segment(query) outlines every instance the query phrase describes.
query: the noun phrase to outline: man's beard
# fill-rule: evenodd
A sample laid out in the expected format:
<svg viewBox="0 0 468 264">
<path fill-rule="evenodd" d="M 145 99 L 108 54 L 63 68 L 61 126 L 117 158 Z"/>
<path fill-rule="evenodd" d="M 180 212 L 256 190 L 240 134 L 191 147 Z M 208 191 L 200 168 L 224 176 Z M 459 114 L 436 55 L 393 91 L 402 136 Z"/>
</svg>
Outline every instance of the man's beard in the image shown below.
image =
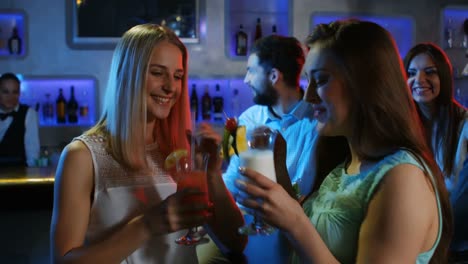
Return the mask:
<svg viewBox="0 0 468 264">
<path fill-rule="evenodd" d="M 279 95 L 278 93 L 273 87 L 270 83 L 265 83 L 266 87 L 264 91 L 262 93 L 258 93 L 254 96 L 253 100 L 255 104 L 267 106 L 272 106 L 276 105 L 279 99 Z"/>
</svg>

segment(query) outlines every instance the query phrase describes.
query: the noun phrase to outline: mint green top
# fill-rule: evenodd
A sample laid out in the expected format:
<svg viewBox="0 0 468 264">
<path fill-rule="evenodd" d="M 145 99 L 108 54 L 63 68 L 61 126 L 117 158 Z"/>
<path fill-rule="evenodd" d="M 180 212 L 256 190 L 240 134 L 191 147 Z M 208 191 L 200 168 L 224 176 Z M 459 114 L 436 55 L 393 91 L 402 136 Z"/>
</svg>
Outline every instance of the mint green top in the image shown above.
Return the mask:
<svg viewBox="0 0 468 264">
<path fill-rule="evenodd" d="M 394 167 L 400 164 L 413 164 L 422 169 L 421 163 L 415 159 L 415 156 L 406 150 L 399 150 L 396 153 L 389 155 L 380 161 L 370 169 L 358 174 L 351 175 L 347 174 L 343 163 L 335 168 L 325 179 L 317 192 L 309 199 L 305 202 L 303 206 L 305 214 L 309 216 L 310 220 L 331 252 L 337 259 L 341 263 L 355 263 L 357 254 L 358 240 L 361 225 L 363 221 L 370 201 L 385 174 Z M 417 259 L 417 264 L 428 263 L 432 256 L 439 242 L 442 231 L 442 224 L 439 224 L 438 236 L 434 245 L 429 251 L 421 253 Z M 436 196 L 439 215 L 439 223 L 442 223 L 442 216 L 438 193 L 436 191 Z M 301 262 L 298 256 L 294 253 L 292 262 L 297 264 Z"/>
</svg>

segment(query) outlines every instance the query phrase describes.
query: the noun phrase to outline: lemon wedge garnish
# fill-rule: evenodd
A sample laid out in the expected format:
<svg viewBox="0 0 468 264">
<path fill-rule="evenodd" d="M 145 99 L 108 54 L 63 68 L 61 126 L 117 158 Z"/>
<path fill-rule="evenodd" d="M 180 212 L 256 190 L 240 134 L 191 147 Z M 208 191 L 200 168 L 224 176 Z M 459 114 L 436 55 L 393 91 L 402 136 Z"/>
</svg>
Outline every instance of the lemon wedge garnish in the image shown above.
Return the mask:
<svg viewBox="0 0 468 264">
<path fill-rule="evenodd" d="M 165 160 L 164 166 L 166 170 L 171 170 L 175 168 L 176 168 L 176 164 L 180 161 L 180 159 L 184 157 L 188 157 L 188 151 L 185 149 L 177 149 L 169 154 Z"/>
<path fill-rule="evenodd" d="M 241 153 L 247 150 L 248 146 L 247 147 L 246 132 L 246 127 L 244 126 L 238 126 L 234 134 L 234 135 L 229 134 L 226 138 L 227 142 L 223 144 L 227 144 L 228 148 L 228 157 L 230 157 L 235 154 L 236 154 L 236 150 L 235 152 L 234 147 L 237 149 L 237 153 Z M 235 140 L 234 139 L 233 135 L 234 137 L 235 134 Z"/>
<path fill-rule="evenodd" d="M 246 127 L 244 126 L 240 126 L 237 128 L 236 135 L 236 146 L 239 154 L 247 150 L 248 148 L 246 136 Z"/>
</svg>

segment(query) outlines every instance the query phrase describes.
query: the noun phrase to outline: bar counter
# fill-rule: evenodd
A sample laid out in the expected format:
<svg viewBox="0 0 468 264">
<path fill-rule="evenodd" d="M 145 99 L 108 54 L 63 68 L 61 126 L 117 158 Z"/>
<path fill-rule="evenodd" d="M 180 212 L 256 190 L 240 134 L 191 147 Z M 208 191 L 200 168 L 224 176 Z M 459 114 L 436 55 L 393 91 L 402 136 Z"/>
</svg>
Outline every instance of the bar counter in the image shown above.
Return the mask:
<svg viewBox="0 0 468 264">
<path fill-rule="evenodd" d="M 1 168 L 0 179 L 0 186 L 25 185 L 39 185 L 48 184 L 53 185 L 54 181 L 55 167 L 11 167 L 7 168 Z"/>
<path fill-rule="evenodd" d="M 45 209 L 48 210 L 52 209 L 53 201 L 53 191 L 55 170 L 55 166 L 51 166 L 49 167 L 14 167 L 0 168 L 0 210 L 5 211 L 9 211 Z"/>
</svg>

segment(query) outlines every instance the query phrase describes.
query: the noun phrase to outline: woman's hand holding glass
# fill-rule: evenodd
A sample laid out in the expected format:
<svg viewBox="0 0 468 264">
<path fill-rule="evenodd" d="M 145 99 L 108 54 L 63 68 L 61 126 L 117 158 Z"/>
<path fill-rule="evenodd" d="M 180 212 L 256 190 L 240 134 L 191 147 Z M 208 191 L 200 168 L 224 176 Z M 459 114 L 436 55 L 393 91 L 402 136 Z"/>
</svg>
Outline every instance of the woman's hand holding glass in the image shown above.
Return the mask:
<svg viewBox="0 0 468 264">
<path fill-rule="evenodd" d="M 183 198 L 181 202 L 189 206 L 195 206 L 195 208 L 204 208 L 208 209 L 211 205 L 209 197 L 207 181 L 207 174 L 206 169 L 208 156 L 203 154 L 194 153 L 194 158 L 187 160 L 188 162 L 184 164 L 179 164 L 177 167 L 177 172 L 175 177 L 177 184 L 177 192 L 184 192 L 187 190 L 198 190 L 198 192 L 193 192 L 194 195 Z M 200 224 L 190 228 L 187 234 L 177 239 L 176 243 L 184 245 L 194 245 L 202 242 L 204 234 L 197 229 Z M 209 216 L 210 212 L 202 212 L 202 215 Z M 195 216 L 200 212 L 196 212 Z"/>
<path fill-rule="evenodd" d="M 188 204 L 203 205 L 203 209 L 207 207 L 211 209 L 212 205 L 210 200 L 208 188 L 208 175 L 213 170 L 218 170 L 217 153 L 220 140 L 219 136 L 207 126 L 202 124 L 194 135 L 188 134 L 188 138 L 191 143 L 191 152 L 188 159 L 182 159 L 176 163 L 176 172 L 174 177 L 178 185 L 177 189 L 182 192 L 185 190 L 198 189 L 200 193 L 194 193 L 194 196 L 182 200 Z M 190 228 L 187 234 L 177 239 L 176 243 L 184 245 L 195 245 L 208 240 L 203 238 L 205 232 L 198 228 L 201 224 Z M 211 216 L 213 213 L 205 213 L 205 216 Z"/>
<path fill-rule="evenodd" d="M 241 167 L 238 171 L 248 180 L 236 179 L 236 185 L 239 190 L 236 196 L 236 202 L 245 207 L 244 209 L 250 214 L 262 218 L 265 222 L 282 230 L 287 231 L 294 227 L 294 223 L 301 217 L 305 216 L 301 205 L 279 184 L 273 181 L 261 174 L 251 169 Z"/>
<path fill-rule="evenodd" d="M 149 209 L 143 216 L 143 220 L 152 235 L 161 235 L 198 226 L 204 224 L 211 215 L 209 205 L 205 203 L 197 201 L 194 197 L 199 197 L 205 194 L 201 190 L 194 188 L 186 188 L 167 197 L 165 200 Z"/>
<path fill-rule="evenodd" d="M 196 145 L 196 152 L 205 154 L 209 157 L 207 165 L 207 171 L 209 175 L 213 174 L 217 174 L 221 170 L 222 162 L 222 158 L 219 153 L 220 153 L 221 142 L 222 140 L 220 135 L 208 124 L 204 123 L 200 123 L 195 133 L 196 141 L 200 143 Z"/>
</svg>

